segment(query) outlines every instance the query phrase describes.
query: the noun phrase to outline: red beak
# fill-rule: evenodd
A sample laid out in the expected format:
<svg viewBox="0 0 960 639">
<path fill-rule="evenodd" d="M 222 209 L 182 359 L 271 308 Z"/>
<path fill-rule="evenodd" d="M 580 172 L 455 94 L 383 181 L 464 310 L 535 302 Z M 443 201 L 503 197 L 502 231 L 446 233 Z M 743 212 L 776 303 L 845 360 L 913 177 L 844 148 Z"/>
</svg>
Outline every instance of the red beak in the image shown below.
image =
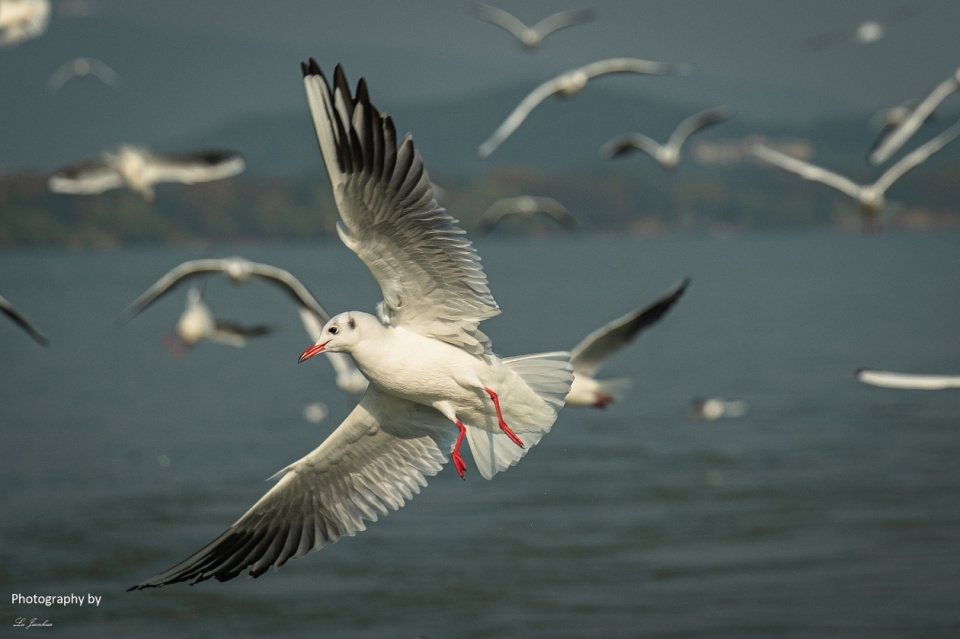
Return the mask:
<svg viewBox="0 0 960 639">
<path fill-rule="evenodd" d="M 297 363 L 301 363 L 324 351 L 325 348 L 328 342 L 323 342 L 323 343 L 312 346 L 308 348 L 301 354 Z"/>
</svg>

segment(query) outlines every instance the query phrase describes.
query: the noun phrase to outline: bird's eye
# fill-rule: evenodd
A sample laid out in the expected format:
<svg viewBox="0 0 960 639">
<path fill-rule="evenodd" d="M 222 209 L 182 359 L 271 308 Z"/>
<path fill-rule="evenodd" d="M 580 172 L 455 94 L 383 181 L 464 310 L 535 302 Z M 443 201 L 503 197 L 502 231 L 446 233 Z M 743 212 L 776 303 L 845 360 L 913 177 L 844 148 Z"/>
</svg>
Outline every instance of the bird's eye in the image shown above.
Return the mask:
<svg viewBox="0 0 960 639">
<path fill-rule="evenodd" d="M 338 333 L 338 327 L 334 326 L 331 326 L 328 330 L 329 333 L 335 335 Z"/>
</svg>

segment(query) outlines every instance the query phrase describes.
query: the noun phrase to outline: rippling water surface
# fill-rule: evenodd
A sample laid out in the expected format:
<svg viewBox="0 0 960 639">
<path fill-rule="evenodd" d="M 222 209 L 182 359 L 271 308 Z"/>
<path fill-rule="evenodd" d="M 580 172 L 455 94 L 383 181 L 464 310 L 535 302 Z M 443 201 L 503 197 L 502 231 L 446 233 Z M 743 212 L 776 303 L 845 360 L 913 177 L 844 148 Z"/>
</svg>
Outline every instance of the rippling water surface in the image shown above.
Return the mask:
<svg viewBox="0 0 960 639">
<path fill-rule="evenodd" d="M 960 637 L 960 391 L 918 392 L 884 390 L 860 385 L 852 375 L 860 365 L 914 372 L 960 373 L 960 234 L 886 234 L 870 237 L 824 234 L 642 239 L 485 239 L 478 246 L 503 315 L 483 324 L 502 356 L 571 347 L 597 327 L 650 300 L 689 274 L 694 282 L 671 313 L 604 368 L 603 377 L 631 376 L 635 384 L 627 400 L 604 411 L 565 408 L 552 432 L 518 466 L 488 482 L 471 472 L 464 483 L 447 467 L 414 501 L 360 533 L 260 577 L 127 593 L 125 588 L 174 564 L 219 534 L 268 489 L 263 480 L 315 447 L 352 407 L 337 390 L 325 361 L 295 362 L 308 341 L 285 295 L 263 283 L 235 287 L 217 278 L 207 282 L 207 301 L 222 317 L 279 325 L 279 333 L 239 349 L 206 343 L 175 360 L 160 345 L 183 308 L 184 291 L 172 292 L 124 327 L 117 324 L 118 312 L 166 270 L 198 252 L 166 249 L 107 252 L 7 251 L 0 255 L 0 291 L 51 338 L 52 348 L 42 350 L 10 322 L 0 322 L 0 479 L 3 483 L 0 561 L 5 626 L 22 617 L 54 624 L 34 632 L 73 637 L 270 636 L 431 637 Z M 334 241 L 316 246 L 231 247 L 227 252 L 282 266 L 302 278 L 329 310 L 372 309 L 379 292 L 359 260 Z M 697 423 L 688 410 L 697 395 L 743 399 L 751 408 L 743 418 Z M 101 605 L 53 607 L 10 603 L 13 594 L 101 596 Z M 302 418 L 303 406 L 321 400 L 331 412 L 319 426 Z"/>
</svg>

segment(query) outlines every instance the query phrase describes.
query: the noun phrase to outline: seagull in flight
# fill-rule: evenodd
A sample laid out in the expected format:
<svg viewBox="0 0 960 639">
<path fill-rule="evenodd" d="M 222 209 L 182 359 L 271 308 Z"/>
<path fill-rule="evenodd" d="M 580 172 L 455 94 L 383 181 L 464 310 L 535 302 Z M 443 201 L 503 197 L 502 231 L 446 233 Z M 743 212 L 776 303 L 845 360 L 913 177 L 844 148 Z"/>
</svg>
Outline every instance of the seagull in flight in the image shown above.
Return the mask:
<svg viewBox="0 0 960 639">
<path fill-rule="evenodd" d="M 639 150 L 647 153 L 664 168 L 669 169 L 676 167 L 680 160 L 681 154 L 681 147 L 690 135 L 702 129 L 728 120 L 732 114 L 725 106 L 700 112 L 687 118 L 680 123 L 671 135 L 666 144 L 662 145 L 644 134 L 635 133 L 612 140 L 601 148 L 601 154 L 608 158 L 618 157 Z"/>
<path fill-rule="evenodd" d="M 705 399 L 699 398 L 694 399 L 691 403 L 691 408 L 693 416 L 697 419 L 711 421 L 721 418 L 738 418 L 744 416 L 748 411 L 748 405 L 742 400 L 728 400 L 717 397 Z"/>
<path fill-rule="evenodd" d="M 40 37 L 47 29 L 49 22 L 51 9 L 49 0 L 0 0 L 0 46 L 13 46 L 25 41 Z"/>
<path fill-rule="evenodd" d="M 551 96 L 556 95 L 560 97 L 567 98 L 577 95 L 584 89 L 590 79 L 605 75 L 627 73 L 654 75 L 681 75 L 689 73 L 689 66 L 627 58 L 612 58 L 594 62 L 579 68 L 571 70 L 541 84 L 526 96 L 487 140 L 478 147 L 477 154 L 482 158 L 489 156 L 508 137 L 517 129 L 535 107 Z"/>
<path fill-rule="evenodd" d="M 953 74 L 953 75 L 937 85 L 920 103 L 910 110 L 909 115 L 876 144 L 868 156 L 868 160 L 871 164 L 876 165 L 883 163 L 893 155 L 932 115 L 941 102 L 953 93 L 960 90 L 960 67 Z"/>
<path fill-rule="evenodd" d="M 277 286 L 295 300 L 299 306 L 308 309 L 314 314 L 326 321 L 330 316 L 313 295 L 297 278 L 287 271 L 272 265 L 254 262 L 242 257 L 208 258 L 187 261 L 178 265 L 166 273 L 127 307 L 122 316 L 123 321 L 129 321 L 148 306 L 182 282 L 200 276 L 222 273 L 234 284 L 242 284 L 254 279 L 259 279 Z"/>
<path fill-rule="evenodd" d="M 352 93 L 342 68 L 337 65 L 332 88 L 315 61 L 302 64 L 305 88 L 317 138 L 341 218 L 337 228 L 342 241 L 359 256 L 377 280 L 384 295 L 376 316 L 353 311 L 335 316 L 323 326 L 321 339 L 299 356 L 302 362 L 322 352 L 348 352 L 370 383 L 358 405 L 317 449 L 280 471 L 276 485 L 223 534 L 174 567 L 133 587 L 142 589 L 180 582 L 196 583 L 213 577 L 224 582 L 246 571 L 253 576 L 365 529 L 365 524 L 402 507 L 450 457 L 462 478 L 465 467 L 458 449 L 466 436 L 480 474 L 486 478 L 515 464 L 552 426 L 573 378 L 568 353 L 552 353 L 499 359 L 477 324 L 499 313 L 475 251 L 453 219 L 436 203 L 428 175 L 409 135 L 398 141 L 393 121 L 373 107 L 363 78 Z"/>
<path fill-rule="evenodd" d="M 960 121 L 934 138 L 902 158 L 871 184 L 858 184 L 846 177 L 792 157 L 758 143 L 752 147 L 753 154 L 769 163 L 796 174 L 805 179 L 822 183 L 840 191 L 857 201 L 861 213 L 866 222 L 870 222 L 882 211 L 886 204 L 885 193 L 890 186 L 903 175 L 920 164 L 960 134 Z"/>
<path fill-rule="evenodd" d="M 185 349 L 190 348 L 203 341 L 215 342 L 239 348 L 245 346 L 247 339 L 266 335 L 273 332 L 273 328 L 265 325 L 245 326 L 234 322 L 216 319 L 202 297 L 202 287 L 194 283 L 188 290 L 185 309 L 172 332 L 165 338 L 164 343 L 175 357 L 181 357 Z"/>
<path fill-rule="evenodd" d="M 550 15 L 529 27 L 507 11 L 484 4 L 473 3 L 468 6 L 468 10 L 473 16 L 503 28 L 517 38 L 525 50 L 532 51 L 539 47 L 545 37 L 558 30 L 565 28 L 590 22 L 596 19 L 596 13 L 591 9 L 578 9 L 563 11 Z"/>
<path fill-rule="evenodd" d="M 47 84 L 47 91 L 54 95 L 70 80 L 76 78 L 95 77 L 111 88 L 116 88 L 120 81 L 120 77 L 115 70 L 103 62 L 94 58 L 78 57 L 66 62 L 57 69 L 50 77 Z"/>
<path fill-rule="evenodd" d="M 960 375 L 938 375 L 902 373 L 864 368 L 856 370 L 856 378 L 863 383 L 879 387 L 912 390 L 941 390 L 953 388 L 960 388 Z"/>
<path fill-rule="evenodd" d="M 811 37 L 804 41 L 804 48 L 810 51 L 818 51 L 845 42 L 852 41 L 860 45 L 867 45 L 875 43 L 884 38 L 892 25 L 909 19 L 919 14 L 924 8 L 921 2 L 917 1 L 904 4 L 875 18 L 866 20 L 854 25 L 844 25 Z"/>
<path fill-rule="evenodd" d="M 688 278 L 653 302 L 610 322 L 586 336 L 571 352 L 571 359 L 574 369 L 574 381 L 565 401 L 567 406 L 583 406 L 601 409 L 620 399 L 623 393 L 632 384 L 627 378 L 601 380 L 594 377 L 596 373 L 608 359 L 632 342 L 643 330 L 658 322 L 682 296 L 690 282 Z"/>
<path fill-rule="evenodd" d="M 25 331 L 38 343 L 44 346 L 49 346 L 49 340 L 37 329 L 21 314 L 16 310 L 8 300 L 0 295 L 0 311 L 4 314 Z"/>
<path fill-rule="evenodd" d="M 478 223 L 481 231 L 488 232 L 501 221 L 504 217 L 513 215 L 527 217 L 531 217 L 539 213 L 547 215 L 565 229 L 570 230 L 576 225 L 576 220 L 565 207 L 553 198 L 532 196 L 525 195 L 498 200 L 487 209 L 481 216 Z"/>
<path fill-rule="evenodd" d="M 153 185 L 164 182 L 175 182 L 191 184 L 221 179 L 237 175 L 245 169 L 243 157 L 237 153 L 211 150 L 181 155 L 155 155 L 141 148 L 125 145 L 116 152 L 106 154 L 103 160 L 82 162 L 64 167 L 51 176 L 48 182 L 50 190 L 57 193 L 78 194 L 97 194 L 126 185 L 151 203 L 155 197 Z"/>
</svg>

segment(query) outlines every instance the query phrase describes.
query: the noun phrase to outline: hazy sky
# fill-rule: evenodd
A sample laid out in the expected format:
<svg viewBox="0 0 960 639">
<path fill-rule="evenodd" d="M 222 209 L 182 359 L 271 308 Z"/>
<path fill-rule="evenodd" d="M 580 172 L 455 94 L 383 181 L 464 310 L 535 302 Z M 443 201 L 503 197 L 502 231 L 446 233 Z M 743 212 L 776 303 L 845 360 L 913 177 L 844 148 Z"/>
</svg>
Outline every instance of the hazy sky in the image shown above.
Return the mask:
<svg viewBox="0 0 960 639">
<path fill-rule="evenodd" d="M 841 25 L 852 25 L 904 5 L 904 0 L 606 0 L 595 2 L 524 0 L 496 3 L 529 23 L 560 9 L 593 5 L 600 16 L 595 23 L 554 33 L 539 51 L 527 54 L 505 31 L 467 15 L 464 1 L 450 0 L 84 0 L 92 10 L 87 17 L 71 17 L 57 10 L 46 35 L 11 49 L 0 49 L 0 80 L 6 87 L 0 94 L 0 138 L 15 125 L 62 136 L 80 129 L 93 140 L 104 139 L 103 147 L 114 143 L 105 132 L 98 139 L 93 130 L 137 121 L 150 138 L 174 137 L 253 113 L 305 110 L 298 61 L 314 55 L 325 69 L 343 61 L 352 80 L 366 75 L 377 104 L 388 111 L 391 104 L 440 100 L 516 82 L 535 84 L 565 70 L 605 57 L 626 56 L 694 64 L 696 74 L 645 87 L 670 99 L 734 102 L 740 113 L 771 117 L 784 113 L 794 118 L 847 108 L 867 112 L 923 95 L 960 65 L 960 1 L 928 0 L 919 15 L 892 26 L 886 39 L 868 46 L 846 42 L 815 53 L 802 49 L 803 39 Z M 74 56 L 95 56 L 112 65 L 125 79 L 120 91 L 113 93 L 88 81 L 85 86 L 69 84 L 56 97 L 45 94 L 44 84 L 57 65 Z M 635 88 L 630 78 L 609 78 L 608 86 Z"/>
</svg>

